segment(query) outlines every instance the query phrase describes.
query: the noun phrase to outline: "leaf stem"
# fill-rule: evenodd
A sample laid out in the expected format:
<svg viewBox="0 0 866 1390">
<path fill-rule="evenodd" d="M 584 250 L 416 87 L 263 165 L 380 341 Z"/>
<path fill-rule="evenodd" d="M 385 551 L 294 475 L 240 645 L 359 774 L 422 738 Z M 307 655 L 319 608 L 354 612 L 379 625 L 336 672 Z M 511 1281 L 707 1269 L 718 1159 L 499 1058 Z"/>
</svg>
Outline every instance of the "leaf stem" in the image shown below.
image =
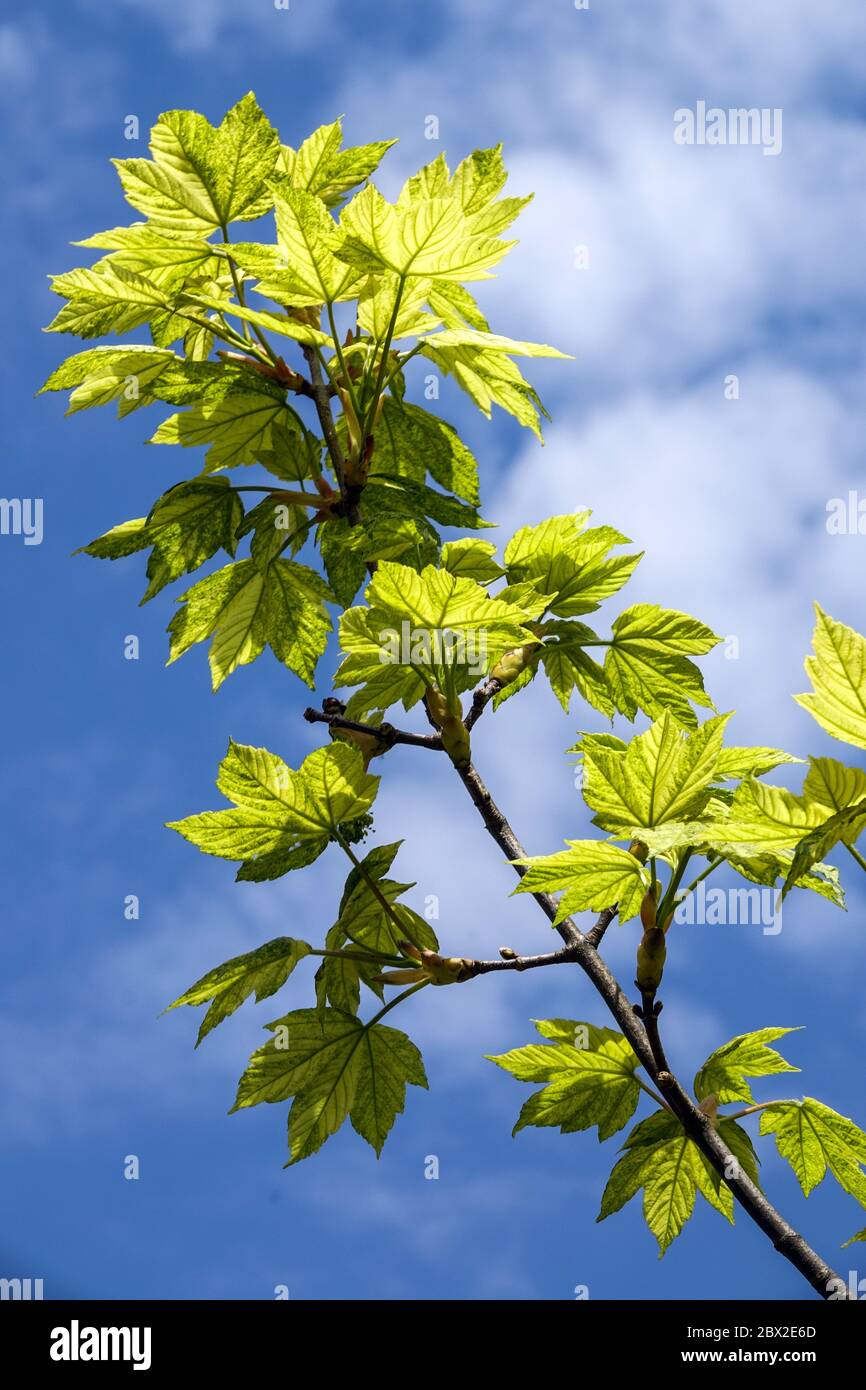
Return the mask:
<svg viewBox="0 0 866 1390">
<path fill-rule="evenodd" d="M 233 285 L 237 299 L 242 308 L 246 306 L 242 282 L 238 275 L 238 270 L 230 253 L 226 258 L 228 262 Z M 221 226 L 223 245 L 227 248 L 230 244 L 227 225 L 224 222 Z M 251 343 L 250 325 L 244 320 L 242 331 L 245 340 Z"/>
<path fill-rule="evenodd" d="M 409 361 L 421 351 L 422 345 L 423 344 L 419 343 L 408 352 L 401 358 L 397 366 L 388 376 L 384 383 L 383 390 L 388 390 L 398 374 L 402 372 Z"/>
<path fill-rule="evenodd" d="M 848 851 L 858 865 L 866 872 L 866 858 L 863 857 L 853 844 L 846 843 L 845 846 Z"/>
<path fill-rule="evenodd" d="M 348 395 L 357 419 L 359 416 L 358 401 L 353 382 L 349 374 L 338 335 L 332 302 L 328 301 L 326 305 L 326 310 L 344 387 Z"/>
<path fill-rule="evenodd" d="M 365 1024 L 365 1028 L 370 1028 L 377 1023 L 394 1008 L 409 997 L 427 986 L 431 981 L 425 980 L 412 985 L 389 1001 L 384 1007 Z"/>
<path fill-rule="evenodd" d="M 386 914 L 396 927 L 401 937 L 407 939 L 419 950 L 424 948 L 415 938 L 411 930 L 399 917 L 394 906 L 383 893 L 379 884 L 370 874 L 362 861 L 356 856 L 348 843 L 339 832 L 335 831 L 335 838 L 350 860 Z"/>
<path fill-rule="evenodd" d="M 375 386 L 365 419 L 362 423 L 362 442 L 369 435 L 370 427 L 382 389 L 387 367 L 388 355 L 395 330 L 406 282 L 406 275 L 401 273 L 396 291 L 394 305 L 382 347 L 382 354 Z"/>
<path fill-rule="evenodd" d="M 309 954 L 319 957 L 328 958 L 346 959 L 355 962 L 368 960 L 372 963 L 386 963 L 396 965 L 406 965 L 407 959 L 406 957 L 375 951 L 369 948 L 358 945 L 355 951 L 321 948 L 311 948 Z"/>
<path fill-rule="evenodd" d="M 665 1100 L 653 1089 L 641 1080 L 640 1076 L 635 1073 L 634 1078 L 640 1088 L 656 1102 L 661 1108 L 670 1110 L 670 1108 Z"/>
<path fill-rule="evenodd" d="M 679 896 L 678 905 L 685 900 L 700 882 L 704 880 L 719 867 L 727 861 L 720 857 L 707 866 L 707 868 L 697 875 Z"/>
<path fill-rule="evenodd" d="M 683 876 L 686 866 L 694 852 L 692 847 L 686 847 L 679 864 L 671 878 L 657 913 L 657 921 L 664 929 L 664 924 L 676 901 L 676 894 Z"/>
<path fill-rule="evenodd" d="M 786 1100 L 773 1100 L 756 1103 L 746 1108 L 729 1115 L 721 1117 L 726 1119 L 737 1120 L 771 1107 L 779 1105 L 799 1105 L 801 1101 L 793 1099 Z"/>
<path fill-rule="evenodd" d="M 236 265 L 231 253 L 227 224 L 222 224 L 223 245 L 228 249 L 228 260 L 233 284 L 238 301 L 242 308 L 247 308 L 242 279 L 239 277 Z M 250 328 L 261 345 L 271 363 L 276 364 L 279 359 L 277 354 L 258 324 L 250 324 L 244 319 L 243 324 L 243 334 L 246 341 L 252 343 Z"/>
</svg>

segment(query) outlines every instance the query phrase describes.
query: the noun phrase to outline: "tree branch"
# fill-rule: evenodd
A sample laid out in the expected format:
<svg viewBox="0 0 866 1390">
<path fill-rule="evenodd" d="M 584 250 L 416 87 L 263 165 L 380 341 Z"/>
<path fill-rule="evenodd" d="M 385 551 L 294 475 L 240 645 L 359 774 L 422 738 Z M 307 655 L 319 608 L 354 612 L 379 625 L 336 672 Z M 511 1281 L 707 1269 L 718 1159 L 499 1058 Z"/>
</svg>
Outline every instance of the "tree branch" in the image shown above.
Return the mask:
<svg viewBox="0 0 866 1390">
<path fill-rule="evenodd" d="M 400 744 L 437 751 L 443 750 L 440 735 L 422 735 L 400 730 L 386 723 L 379 726 L 348 720 L 339 713 L 320 711 L 309 706 L 304 712 L 305 721 L 312 723 L 324 723 L 330 727 L 373 737 L 389 747 Z"/>
<path fill-rule="evenodd" d="M 574 962 L 576 958 L 572 946 L 564 946 L 557 951 L 530 956 L 521 956 L 502 948 L 506 953 L 501 959 L 484 961 L 480 960 L 472 961 L 466 978 L 473 978 L 484 974 L 508 971 L 516 971 L 520 972 L 537 968 Z"/>
<path fill-rule="evenodd" d="M 526 852 L 471 762 L 465 766 L 455 766 L 457 773 L 467 790 L 487 829 L 521 879 L 526 873 L 526 867 L 513 861 L 527 857 Z M 571 919 L 556 923 L 558 904 L 551 894 L 536 891 L 533 896 L 568 946 L 583 935 Z"/>
<path fill-rule="evenodd" d="M 489 703 L 502 687 L 500 681 L 493 677 L 488 677 L 474 692 L 470 709 L 464 722 L 467 729 L 471 731 Z"/>
<path fill-rule="evenodd" d="M 731 1190 L 736 1200 L 777 1249 L 823 1298 L 852 1296 L 837 1291 L 847 1287 L 837 1274 L 778 1211 L 742 1169 L 706 1113 L 700 1110 L 668 1067 L 658 1030 L 658 1006 L 650 996 L 645 996 L 637 1012 L 590 938 L 600 940 L 615 910 L 608 908 L 585 936 L 569 918 L 555 926 L 566 945 L 564 950 L 539 956 L 474 963 L 481 967 L 472 974 L 536 968 L 568 961 L 577 963 L 592 983 L 652 1081 L 656 1084 L 665 1105 L 674 1114 L 687 1134 Z M 512 861 L 526 857 L 523 847 L 473 765 L 454 767 L 491 835 L 520 877 L 526 869 Z M 556 918 L 558 905 L 549 893 L 532 894 L 551 922 Z M 308 709 L 304 716 L 312 722 L 331 722 L 329 716 Z M 373 726 L 361 727 L 363 732 L 380 732 Z M 407 740 L 416 741 L 420 736 L 408 735 Z"/>
<path fill-rule="evenodd" d="M 310 372 L 310 383 L 317 414 L 327 448 L 333 464 L 335 475 L 340 491 L 344 491 L 345 460 L 341 449 L 330 404 L 331 393 L 324 380 L 316 348 L 310 344 L 302 344 L 302 351 Z M 357 514 L 354 519 L 349 515 L 350 524 L 357 524 Z"/>
<path fill-rule="evenodd" d="M 601 911 L 596 923 L 586 935 L 587 941 L 597 950 L 608 928 L 618 913 L 618 906 L 614 905 Z"/>
<path fill-rule="evenodd" d="M 697 1106 L 667 1066 L 657 1027 L 658 1012 L 653 1000 L 645 1000 L 650 1016 L 645 1022 L 640 1019 L 610 969 L 589 940 L 569 921 L 557 926 L 569 949 L 569 955 L 584 971 L 607 1006 L 643 1066 L 687 1134 L 726 1183 L 741 1206 L 780 1252 L 824 1299 L 845 1286 L 836 1273 L 774 1207 L 743 1170 L 707 1116 Z M 520 843 L 473 766 L 456 769 L 489 831 L 509 859 L 524 857 Z M 556 916 L 556 903 L 548 894 L 532 894 L 550 920 Z M 525 871 L 516 864 L 518 874 Z"/>
<path fill-rule="evenodd" d="M 642 1002 L 640 1006 L 634 1004 L 633 1009 L 636 1016 L 643 1022 L 658 1074 L 670 1073 L 670 1069 L 661 1039 L 658 1026 L 658 1018 L 663 1006 L 661 1001 L 656 1001 L 654 996 L 642 991 Z"/>
</svg>

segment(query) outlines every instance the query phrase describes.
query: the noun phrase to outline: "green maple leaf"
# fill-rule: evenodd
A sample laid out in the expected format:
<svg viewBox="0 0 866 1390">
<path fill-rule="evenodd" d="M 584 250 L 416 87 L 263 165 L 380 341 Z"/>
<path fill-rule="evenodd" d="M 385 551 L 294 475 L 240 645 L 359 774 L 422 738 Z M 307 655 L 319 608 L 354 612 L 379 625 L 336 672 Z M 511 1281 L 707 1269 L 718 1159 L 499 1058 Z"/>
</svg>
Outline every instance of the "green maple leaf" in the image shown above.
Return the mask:
<svg viewBox="0 0 866 1390">
<path fill-rule="evenodd" d="M 428 565 L 420 573 L 396 563 L 384 562 L 377 571 L 366 591 L 367 602 L 374 613 L 397 621 L 405 619 L 420 630 L 484 631 L 497 646 L 531 640 L 532 634 L 518 622 L 519 608 L 499 598 L 492 598 L 483 587 L 473 580 Z"/>
<path fill-rule="evenodd" d="M 485 584 L 501 577 L 504 571 L 495 558 L 496 548 L 493 543 L 483 541 L 474 537 L 470 537 L 444 544 L 441 553 L 441 566 L 452 574 L 473 579 L 480 583 Z"/>
<path fill-rule="evenodd" d="M 628 581 L 641 555 L 631 555 L 608 559 L 608 553 L 613 547 L 628 543 L 628 538 L 613 528 L 607 526 L 583 530 L 589 512 L 553 517 L 536 526 L 523 528 L 511 539 L 503 554 L 510 582 L 532 580 L 539 590 L 551 596 L 549 607 L 551 613 L 558 618 L 572 617 L 595 611 L 604 599 L 616 592 Z"/>
<path fill-rule="evenodd" d="M 285 405 L 282 393 L 269 390 L 264 382 L 261 389 L 237 391 L 217 400 L 206 400 L 193 405 L 188 410 L 168 417 L 158 428 L 149 442 L 155 444 L 179 444 L 185 447 L 208 445 L 205 468 L 207 472 L 254 463 L 263 452 L 272 449 L 274 427 L 282 427 L 292 432 L 301 444 L 302 428 L 290 408 Z"/>
<path fill-rule="evenodd" d="M 322 854 L 328 843 L 324 838 L 297 843 L 290 837 L 284 842 L 278 842 L 274 849 L 242 862 L 235 877 L 237 882 L 261 882 L 272 881 L 298 869 L 305 867 L 314 862 Z"/>
<path fill-rule="evenodd" d="M 179 484 L 158 500 L 149 517 L 122 523 L 77 552 L 100 558 L 116 559 L 153 546 L 147 569 L 149 584 L 141 603 L 146 602 L 177 578 L 196 569 L 221 548 L 234 555 L 236 539 L 243 516 L 243 508 L 239 498 L 222 478 L 203 478 Z"/>
<path fill-rule="evenodd" d="M 859 836 L 866 822 L 866 798 L 835 813 L 799 841 L 795 850 L 781 895 L 786 896 L 791 887 L 796 886 L 839 842 L 850 843 Z"/>
<path fill-rule="evenodd" d="M 796 701 L 810 712 L 817 723 L 835 738 L 859 748 L 866 749 L 866 639 L 851 628 L 833 619 L 816 604 L 816 623 L 813 636 L 813 655 L 806 657 L 805 668 L 813 686 L 813 692 L 795 696 Z"/>
<path fill-rule="evenodd" d="M 53 278 L 51 289 L 68 301 L 47 327 L 47 332 L 67 332 L 86 338 L 129 331 L 149 321 L 170 304 L 164 289 L 136 272 L 103 261 L 98 269 L 82 267 Z"/>
<path fill-rule="evenodd" d="M 382 561 L 366 590 L 368 609 L 349 608 L 340 619 L 340 645 L 346 655 L 335 677 L 335 686 L 364 685 L 364 689 L 349 703 L 354 712 L 384 709 L 401 698 L 407 709 L 419 699 L 426 685 L 434 681 L 441 691 L 452 685 L 458 692 L 473 687 L 481 669 L 490 669 L 504 651 L 532 639 L 532 633 L 521 624 L 522 609 L 500 598 L 492 598 L 484 587 L 472 579 L 426 565 L 419 573 L 404 564 Z"/>
<path fill-rule="evenodd" d="M 267 187 L 279 153 L 279 139 L 250 92 L 230 110 L 216 129 L 197 111 L 170 111 L 162 114 L 151 132 L 150 147 L 153 159 L 122 159 L 114 160 L 127 200 L 154 224 L 185 236 L 209 233 L 236 220 L 252 220 L 266 211 L 272 202 Z"/>
<path fill-rule="evenodd" d="M 781 765 L 800 764 L 803 760 L 778 749 L 757 746 L 759 747 L 726 747 L 721 750 L 715 768 L 714 781 L 739 780 L 749 777 L 759 777 Z"/>
<path fill-rule="evenodd" d="M 617 709 L 631 720 L 639 708 L 654 719 L 667 709 L 685 726 L 694 727 L 697 723 L 691 704 L 714 708 L 704 689 L 701 673 L 689 658 L 693 655 L 706 653 L 721 640 L 704 625 L 687 615 L 648 604 L 639 604 L 623 612 L 612 625 L 612 637 L 605 660 L 605 675 Z"/>
<path fill-rule="evenodd" d="M 185 1005 L 199 1006 L 207 1002 L 211 1003 L 200 1026 L 196 1047 L 216 1026 L 236 1011 L 251 994 L 255 993 L 256 1003 L 271 996 L 285 983 L 299 961 L 309 954 L 311 949 L 306 942 L 286 937 L 282 937 L 232 959 L 210 971 L 168 1006 L 169 1010 Z"/>
<path fill-rule="evenodd" d="M 824 1180 L 828 1168 L 841 1187 L 866 1207 L 866 1177 L 862 1170 L 866 1160 L 866 1133 L 848 1119 L 811 1097 L 805 1097 L 801 1101 L 781 1102 L 762 1111 L 760 1118 L 760 1134 L 774 1134 L 778 1152 L 790 1163 L 806 1197 Z"/>
<path fill-rule="evenodd" d="M 713 1094 L 719 1104 L 735 1101 L 743 1101 L 753 1105 L 754 1099 L 746 1077 L 760 1077 L 800 1071 L 768 1044 L 794 1030 L 790 1028 L 765 1028 L 755 1032 L 737 1036 L 712 1053 L 703 1064 L 695 1078 L 695 1094 L 700 1101 Z"/>
<path fill-rule="evenodd" d="M 611 1030 L 589 1030 L 589 1026 L 564 1020 L 547 1020 L 536 1024 L 543 1036 L 550 1036 L 553 1027 L 553 1045 L 531 1044 L 488 1059 L 520 1081 L 548 1083 L 524 1104 L 512 1133 L 529 1126 L 558 1126 L 564 1135 L 596 1126 L 600 1142 L 623 1128 L 634 1113 L 640 1094 L 640 1088 L 634 1074 L 639 1061 L 625 1039 Z M 583 1031 L 588 1044 L 586 1048 L 575 1046 L 575 1038 Z"/>
<path fill-rule="evenodd" d="M 204 852 L 227 859 L 247 861 L 305 844 L 322 851 L 330 839 L 340 835 L 340 824 L 369 812 L 380 780 L 365 773 L 360 750 L 341 742 L 313 751 L 296 772 L 270 751 L 231 742 L 220 768 L 216 786 L 234 804 L 232 809 L 198 814 L 168 825 Z"/>
<path fill-rule="evenodd" d="M 544 621 L 538 632 L 546 639 L 539 651 L 539 657 L 552 689 L 564 710 L 568 712 L 572 695 L 575 689 L 586 702 L 609 718 L 613 716 L 615 709 L 603 668 L 584 649 L 583 644 L 599 645 L 597 634 L 583 623 L 558 621 Z"/>
<path fill-rule="evenodd" d="M 841 812 L 866 799 L 866 773 L 862 769 L 849 767 L 835 759 L 827 757 L 813 757 L 809 759 L 810 769 L 803 784 L 803 795 L 805 799 L 826 807 L 828 812 Z"/>
<path fill-rule="evenodd" d="M 451 348 L 437 343 L 432 338 L 422 343 L 420 351 L 444 373 L 451 376 L 488 419 L 495 405 L 514 417 L 521 425 L 530 429 L 541 441 L 540 416 L 549 417 L 533 387 L 526 381 L 516 363 L 504 352 L 485 351 L 473 343 Z"/>
<path fill-rule="evenodd" d="M 182 238 L 148 222 L 137 222 L 127 226 L 117 227 L 73 243 L 83 248 L 104 249 L 111 253 L 103 262 L 147 275 L 155 271 L 161 285 L 174 289 L 194 277 L 216 279 L 224 273 L 225 265 L 218 246 L 198 237 Z"/>
<path fill-rule="evenodd" d="M 399 899 L 413 885 L 397 882 L 385 877 L 399 847 L 399 843 L 375 847 L 349 875 L 341 901 L 338 919 L 329 931 L 326 943 L 330 949 L 360 948 L 356 960 L 326 958 L 316 976 L 317 1000 L 321 1009 L 328 1003 L 349 1013 L 356 1013 L 360 1002 L 359 982 L 363 981 L 381 999 L 384 987 L 374 977 L 380 973 L 381 966 L 364 960 L 361 952 L 371 951 L 393 955 L 402 955 L 401 941 L 409 940 L 420 949 L 438 950 L 438 941 L 430 924 Z"/>
<path fill-rule="evenodd" d="M 274 194 L 279 264 L 261 279 L 256 291 L 278 302 L 298 306 L 337 302 L 357 297 L 365 277 L 363 273 L 338 259 L 336 253 L 342 247 L 344 239 L 319 197 L 293 187 L 287 179 L 272 184 Z"/>
<path fill-rule="evenodd" d="M 426 471 L 443 488 L 475 505 L 479 502 L 477 461 L 452 426 L 418 406 L 386 400 L 381 422 L 376 432 L 376 449 L 373 457 L 372 476 L 379 472 L 391 475 L 406 475 L 423 484 Z"/>
<path fill-rule="evenodd" d="M 153 400 L 152 390 L 169 366 L 179 361 L 174 353 L 162 348 L 144 346 L 126 347 L 96 347 L 73 355 L 52 373 L 41 388 L 40 392 L 71 389 L 67 414 L 119 400 L 118 413 L 122 416 Z"/>
<path fill-rule="evenodd" d="M 489 525 L 480 516 L 476 508 L 404 475 L 390 475 L 383 472 L 374 472 L 364 491 L 363 510 L 365 518 L 407 516 L 421 527 L 430 530 L 428 518 L 442 525 L 478 530 Z"/>
<path fill-rule="evenodd" d="M 641 827 L 652 828 L 698 816 L 708 800 L 728 716 L 714 716 L 690 734 L 666 710 L 645 733 L 635 737 L 627 747 L 603 744 L 599 739 L 584 739 L 581 744 L 585 774 L 583 792 L 587 804 L 596 812 L 595 823 L 614 833 Z"/>
<path fill-rule="evenodd" d="M 661 1109 L 636 1126 L 626 1141 L 623 1155 L 614 1167 L 603 1194 L 598 1222 L 619 1210 L 640 1190 L 644 1191 L 643 1208 L 646 1222 L 658 1242 L 660 1257 L 681 1231 L 693 1213 L 696 1194 L 700 1193 L 711 1206 L 733 1223 L 733 1197 L 707 1159 L 685 1133 L 676 1118 Z M 722 1120 L 719 1127 L 723 1138 L 753 1181 L 757 1181 L 757 1164 L 748 1137 L 735 1122 Z"/>
<path fill-rule="evenodd" d="M 414 199 L 402 205 L 389 204 L 374 185 L 369 184 L 344 207 L 340 219 L 340 229 L 346 237 L 340 255 L 359 269 L 369 272 L 391 271 L 403 278 L 432 278 L 462 282 L 489 278 L 490 269 L 510 250 L 513 243 L 503 242 L 483 231 L 476 231 L 457 200 L 451 196 Z"/>
<path fill-rule="evenodd" d="M 840 842 L 850 846 L 856 841 L 866 825 L 866 774 L 861 769 L 849 767 L 832 758 L 810 758 L 810 770 L 803 785 L 803 799 L 809 806 L 820 808 L 825 817 L 798 841 L 783 890 L 784 897 L 793 885 Z"/>
<path fill-rule="evenodd" d="M 326 645 L 332 624 L 324 604 L 334 598 L 317 572 L 287 559 L 273 559 L 262 568 L 252 559 L 235 562 L 201 580 L 177 600 L 182 606 L 170 623 L 170 665 L 196 643 L 210 639 L 209 660 L 214 691 L 236 668 L 253 662 L 269 644 L 277 659 L 313 688 L 316 664 Z"/>
<path fill-rule="evenodd" d="M 352 1015 L 329 1008 L 298 1010 L 267 1026 L 277 1035 L 254 1054 L 240 1082 L 233 1112 L 263 1102 L 293 1101 L 289 1114 L 289 1166 L 316 1152 L 347 1118 L 379 1155 L 396 1117 L 404 1109 L 406 1084 L 428 1088 L 420 1052 L 402 1032 L 379 1024 L 364 1024 Z"/>
<path fill-rule="evenodd" d="M 743 850 L 746 855 L 792 851 L 807 834 L 824 823 L 827 811 L 814 803 L 810 803 L 784 788 L 777 787 L 749 778 L 740 783 L 725 814 L 717 806 L 717 814 L 702 830 L 702 840 L 706 845 Z"/>
<path fill-rule="evenodd" d="M 551 855 L 522 859 L 513 862 L 528 867 L 514 893 L 564 891 L 556 917 L 557 924 L 577 911 L 603 909 L 618 904 L 620 920 L 624 922 L 637 914 L 650 882 L 649 873 L 634 855 L 608 842 L 586 841 L 567 841 L 569 849 Z"/>
<path fill-rule="evenodd" d="M 397 141 L 383 141 L 342 149 L 342 124 L 340 119 L 332 123 L 318 128 L 296 150 L 289 146 L 282 146 L 277 163 L 277 171 L 286 176 L 292 187 L 313 194 L 330 208 L 336 206 L 350 191 L 374 172 L 384 155 Z"/>
<path fill-rule="evenodd" d="M 367 608 L 355 607 L 346 610 L 340 618 L 340 646 L 345 655 L 334 677 L 334 687 L 359 686 L 347 703 L 346 711 L 349 718 L 360 718 L 377 711 L 382 713 L 400 700 L 406 710 L 410 708 L 424 695 L 425 683 L 418 671 L 399 662 L 387 660 L 388 652 L 384 644 L 387 633 L 377 616 Z"/>
</svg>

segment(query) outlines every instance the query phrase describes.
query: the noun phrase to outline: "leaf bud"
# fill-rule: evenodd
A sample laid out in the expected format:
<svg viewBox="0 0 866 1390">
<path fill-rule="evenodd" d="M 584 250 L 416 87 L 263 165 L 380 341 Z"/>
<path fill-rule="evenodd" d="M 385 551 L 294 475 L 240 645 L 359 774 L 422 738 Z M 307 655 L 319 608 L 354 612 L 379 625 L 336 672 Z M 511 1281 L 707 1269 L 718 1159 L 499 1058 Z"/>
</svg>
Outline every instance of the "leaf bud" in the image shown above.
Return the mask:
<svg viewBox="0 0 866 1390">
<path fill-rule="evenodd" d="M 666 943 L 664 931 L 657 927 L 653 927 L 645 931 L 637 952 L 637 970 L 636 983 L 641 992 L 650 995 L 655 993 L 661 982 L 666 956 Z"/>
<path fill-rule="evenodd" d="M 640 917 L 642 925 L 648 930 L 656 927 L 657 897 L 658 885 L 655 883 L 647 889 L 640 908 Z"/>
<path fill-rule="evenodd" d="M 455 765 L 459 767 L 468 765 L 470 758 L 470 735 L 462 719 L 455 715 L 449 715 L 439 729 L 443 747 Z"/>
<path fill-rule="evenodd" d="M 437 729 L 441 729 L 444 723 L 451 715 L 447 699 L 439 690 L 428 689 L 424 697 L 424 702 L 432 721 Z"/>
<path fill-rule="evenodd" d="M 532 642 L 505 652 L 490 672 L 491 679 L 497 680 L 502 687 L 509 685 L 519 677 L 530 662 L 537 659 L 541 644 Z"/>
</svg>

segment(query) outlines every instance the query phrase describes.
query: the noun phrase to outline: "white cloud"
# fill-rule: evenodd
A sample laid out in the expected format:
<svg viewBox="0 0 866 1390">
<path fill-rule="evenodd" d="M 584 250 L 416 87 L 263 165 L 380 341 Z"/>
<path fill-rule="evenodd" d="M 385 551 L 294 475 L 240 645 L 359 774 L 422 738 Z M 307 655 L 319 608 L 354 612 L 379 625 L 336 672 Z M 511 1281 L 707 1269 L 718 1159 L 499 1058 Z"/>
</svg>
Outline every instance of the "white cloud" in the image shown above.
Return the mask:
<svg viewBox="0 0 866 1390">
<path fill-rule="evenodd" d="M 181 54 L 207 54 L 240 38 L 248 44 L 251 38 L 288 53 L 304 53 L 313 48 L 323 48 L 329 37 L 342 27 L 336 0 L 258 0 L 251 4 L 241 0 L 120 0 L 120 8 L 141 20 L 159 25 L 172 49 Z M 95 16 L 100 8 L 97 0 L 87 0 L 87 7 Z"/>
</svg>

